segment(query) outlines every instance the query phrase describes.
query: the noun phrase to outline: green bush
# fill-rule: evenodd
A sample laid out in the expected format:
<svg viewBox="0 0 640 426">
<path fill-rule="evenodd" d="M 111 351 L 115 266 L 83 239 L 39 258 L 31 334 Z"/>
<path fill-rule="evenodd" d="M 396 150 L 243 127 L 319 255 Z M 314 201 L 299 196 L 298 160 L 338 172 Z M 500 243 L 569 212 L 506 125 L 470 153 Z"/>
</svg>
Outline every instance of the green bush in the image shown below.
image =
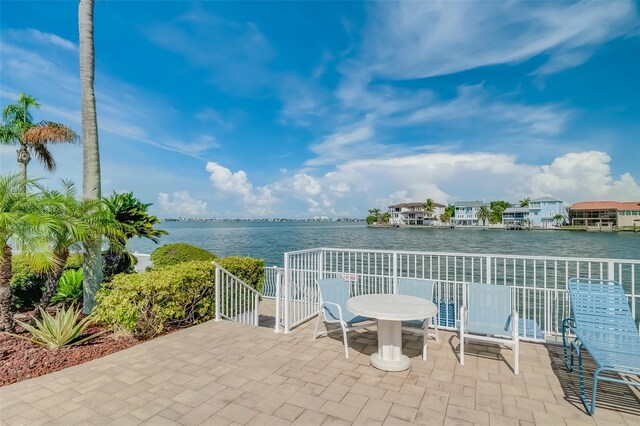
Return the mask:
<svg viewBox="0 0 640 426">
<path fill-rule="evenodd" d="M 152 252 L 150 259 L 153 263 L 154 268 L 178 264 L 178 263 L 194 261 L 211 261 L 216 259 L 216 256 L 208 251 L 192 245 L 184 243 L 175 243 L 161 246 Z"/>
<path fill-rule="evenodd" d="M 264 279 L 264 260 L 248 257 L 232 256 L 230 257 L 222 258 L 215 261 L 232 274 L 236 276 L 259 292 L 261 292 Z"/>
<path fill-rule="evenodd" d="M 78 304 L 82 301 L 83 295 L 83 273 L 82 269 L 69 269 L 63 273 L 59 281 L 57 293 L 51 298 L 51 303 L 55 304 L 58 303 L 62 303 L 66 305 Z"/>
<path fill-rule="evenodd" d="M 12 276 L 10 284 L 12 296 L 12 309 L 19 311 L 25 310 L 33 308 L 40 300 L 46 281 L 46 275 L 44 274 L 35 272 L 29 265 L 23 255 L 14 255 L 12 259 Z"/>
<path fill-rule="evenodd" d="M 82 254 L 78 253 L 74 253 L 70 254 L 65 265 L 65 270 L 74 269 L 82 269 L 83 265 L 83 258 Z"/>
<path fill-rule="evenodd" d="M 122 330 L 141 337 L 150 337 L 170 326 L 180 326 L 196 324 L 214 318 L 215 286 L 214 266 L 209 262 L 184 262 L 179 264 L 156 269 L 138 274 L 118 274 L 97 293 L 98 304 L 93 313 L 94 319 L 114 330 Z"/>
</svg>

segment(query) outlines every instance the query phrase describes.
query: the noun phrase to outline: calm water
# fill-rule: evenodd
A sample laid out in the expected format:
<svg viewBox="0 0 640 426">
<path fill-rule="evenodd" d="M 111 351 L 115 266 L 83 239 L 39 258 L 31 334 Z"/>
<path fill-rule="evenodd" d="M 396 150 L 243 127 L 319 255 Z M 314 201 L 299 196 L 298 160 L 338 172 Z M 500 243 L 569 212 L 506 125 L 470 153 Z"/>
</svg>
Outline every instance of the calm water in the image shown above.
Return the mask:
<svg viewBox="0 0 640 426">
<path fill-rule="evenodd" d="M 167 222 L 161 224 L 161 228 L 168 231 L 169 235 L 162 237 L 160 244 L 175 242 L 186 242 L 206 249 L 220 256 L 238 255 L 264 258 L 267 265 L 283 265 L 283 252 L 320 247 L 399 250 L 442 251 L 496 254 L 505 254 L 640 259 L 640 233 L 596 233 L 561 231 L 516 231 L 473 229 L 427 229 L 367 228 L 364 223 L 302 223 L 288 222 L 284 223 L 224 222 Z M 148 254 L 156 248 L 155 244 L 145 240 L 131 240 L 130 249 Z"/>
</svg>

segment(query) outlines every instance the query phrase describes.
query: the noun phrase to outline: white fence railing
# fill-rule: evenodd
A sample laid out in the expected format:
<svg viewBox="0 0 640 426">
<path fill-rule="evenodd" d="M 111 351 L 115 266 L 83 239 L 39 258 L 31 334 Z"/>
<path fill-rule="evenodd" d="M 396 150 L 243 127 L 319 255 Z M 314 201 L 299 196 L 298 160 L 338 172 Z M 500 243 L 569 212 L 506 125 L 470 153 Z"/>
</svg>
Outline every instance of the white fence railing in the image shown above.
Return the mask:
<svg viewBox="0 0 640 426">
<path fill-rule="evenodd" d="M 215 262 L 212 263 L 216 266 L 215 275 L 215 319 L 219 320 L 223 318 L 245 324 L 257 326 L 259 323 L 259 313 L 260 293 Z"/>
<path fill-rule="evenodd" d="M 459 308 L 462 303 L 462 285 L 471 282 L 478 282 L 511 286 L 515 294 L 516 306 L 523 320 L 520 328 L 522 338 L 532 340 L 556 340 L 561 334 L 561 320 L 569 315 L 570 309 L 566 285 L 567 280 L 572 277 L 611 279 L 622 283 L 629 298 L 633 315 L 636 319 L 640 310 L 640 296 L 637 281 L 640 274 L 640 260 L 498 255 L 459 253 L 446 253 L 322 248 L 285 253 L 284 283 L 279 299 L 280 312 L 277 316 L 276 323 L 281 319 L 286 332 L 316 315 L 318 310 L 318 294 L 316 280 L 320 278 L 342 277 L 351 284 L 351 296 L 372 293 L 394 293 L 399 277 L 425 278 L 435 280 L 434 301 L 439 307 L 439 325 L 444 328 L 455 328 L 459 319 Z"/>
<path fill-rule="evenodd" d="M 135 273 L 140 273 L 145 271 L 148 267 L 152 266 L 153 263 L 150 258 L 150 254 L 144 254 L 136 252 L 134 252 L 133 255 L 137 260 L 137 262 L 134 268 Z"/>
<path fill-rule="evenodd" d="M 284 269 L 276 266 L 271 267 L 265 267 L 264 280 L 262 288 L 262 297 L 270 299 L 276 299 L 277 286 L 279 281 L 278 275 L 283 273 Z"/>
</svg>

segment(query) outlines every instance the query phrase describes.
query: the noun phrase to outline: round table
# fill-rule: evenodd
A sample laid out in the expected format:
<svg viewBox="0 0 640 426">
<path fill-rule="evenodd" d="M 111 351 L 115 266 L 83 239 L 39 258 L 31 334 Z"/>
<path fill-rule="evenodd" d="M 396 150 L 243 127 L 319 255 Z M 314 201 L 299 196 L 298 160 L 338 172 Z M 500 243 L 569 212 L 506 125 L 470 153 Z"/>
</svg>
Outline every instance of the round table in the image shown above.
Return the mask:
<svg viewBox="0 0 640 426">
<path fill-rule="evenodd" d="M 410 368 L 410 359 L 402 353 L 402 321 L 411 320 L 419 320 L 434 317 L 437 312 L 436 305 L 430 301 L 419 297 L 389 294 L 374 294 L 358 296 L 351 298 L 347 301 L 346 308 L 354 314 L 377 319 L 378 327 L 378 352 L 371 355 L 370 361 L 373 366 L 381 370 L 390 371 L 402 371 Z"/>
</svg>

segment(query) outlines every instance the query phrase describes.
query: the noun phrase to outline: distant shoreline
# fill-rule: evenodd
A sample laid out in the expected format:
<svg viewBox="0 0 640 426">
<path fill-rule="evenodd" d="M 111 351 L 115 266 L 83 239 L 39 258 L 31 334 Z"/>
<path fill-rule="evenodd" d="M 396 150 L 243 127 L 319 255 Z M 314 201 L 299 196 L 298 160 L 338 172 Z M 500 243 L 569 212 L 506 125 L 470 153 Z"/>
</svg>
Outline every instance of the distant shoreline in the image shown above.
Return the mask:
<svg viewBox="0 0 640 426">
<path fill-rule="evenodd" d="M 165 218 L 160 220 L 163 222 L 365 222 L 365 219 L 347 218 L 305 218 L 301 219 L 289 218 Z"/>
</svg>

